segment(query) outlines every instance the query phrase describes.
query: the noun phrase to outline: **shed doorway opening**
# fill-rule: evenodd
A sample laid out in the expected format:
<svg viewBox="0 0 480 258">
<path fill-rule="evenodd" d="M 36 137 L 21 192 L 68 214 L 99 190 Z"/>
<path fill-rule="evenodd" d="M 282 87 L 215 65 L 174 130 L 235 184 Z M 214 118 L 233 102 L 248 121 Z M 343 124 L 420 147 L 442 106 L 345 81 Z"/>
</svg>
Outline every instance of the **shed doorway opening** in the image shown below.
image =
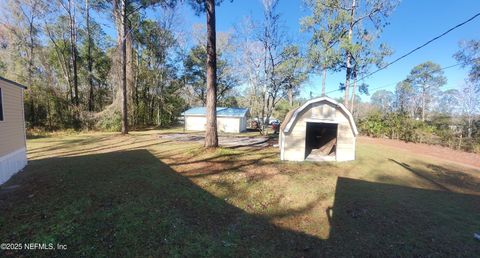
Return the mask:
<svg viewBox="0 0 480 258">
<path fill-rule="evenodd" d="M 305 159 L 313 161 L 335 161 L 336 159 L 337 136 L 338 128 L 338 123 L 307 122 L 306 126 L 305 149 Z"/>
</svg>

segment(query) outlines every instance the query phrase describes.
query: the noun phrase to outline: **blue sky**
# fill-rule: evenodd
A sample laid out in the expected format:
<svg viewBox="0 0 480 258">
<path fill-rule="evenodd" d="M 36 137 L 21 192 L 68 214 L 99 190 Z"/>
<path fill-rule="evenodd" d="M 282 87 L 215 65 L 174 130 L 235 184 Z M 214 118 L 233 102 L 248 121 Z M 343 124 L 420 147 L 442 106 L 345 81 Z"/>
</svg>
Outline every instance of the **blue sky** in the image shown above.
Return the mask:
<svg viewBox="0 0 480 258">
<path fill-rule="evenodd" d="M 403 0 L 389 18 L 389 24 L 385 29 L 379 41 L 387 43 L 394 51 L 393 55 L 386 60 L 392 60 L 436 36 L 453 26 L 469 18 L 480 11 L 480 0 L 460 0 L 456 1 L 438 0 Z M 395 64 L 369 78 L 365 81 L 372 89 L 392 84 L 386 90 L 393 90 L 395 83 L 405 78 L 413 66 L 426 61 L 434 61 L 443 67 L 458 63 L 452 56 L 458 49 L 459 40 L 480 39 L 480 18 L 477 19 L 459 28 Z M 261 19 L 262 15 L 261 0 L 236 0 L 232 2 L 225 0 L 217 9 L 217 31 L 227 31 L 244 16 L 250 15 L 257 19 Z M 310 12 L 304 6 L 302 1 L 286 0 L 280 0 L 279 9 L 289 34 L 300 44 L 305 43 L 308 39 L 308 35 L 300 32 L 299 20 Z M 457 67 L 444 70 L 448 83 L 444 89 L 459 87 L 463 82 L 467 74 L 467 70 Z M 314 76 L 303 87 L 301 96 L 308 97 L 311 90 L 314 96 L 320 93 L 321 88 L 320 77 Z M 184 7 L 181 12 L 185 12 L 186 26 L 190 26 L 194 23 L 205 23 L 205 16 L 196 17 L 189 7 Z M 344 73 L 327 75 L 327 91 L 337 89 L 340 82 L 344 81 Z M 341 91 L 330 95 L 334 97 L 342 95 Z M 362 95 L 362 99 L 369 98 Z"/>
<path fill-rule="evenodd" d="M 378 42 L 383 42 L 388 44 L 395 53 L 385 61 L 391 61 L 405 53 L 469 18 L 480 11 L 480 0 L 402 0 L 388 20 L 389 24 L 385 29 Z M 378 87 L 393 91 L 396 83 L 404 79 L 414 66 L 426 61 L 433 61 L 444 67 L 458 63 L 452 56 L 459 49 L 458 44 L 460 40 L 480 39 L 480 18 L 478 18 L 459 28 L 395 64 L 365 80 L 370 86 L 372 94 Z M 262 20 L 262 7 L 261 0 L 225 0 L 217 9 L 217 31 L 231 31 L 234 25 L 240 21 L 246 16 L 251 16 L 257 20 Z M 305 7 L 302 0 L 280 0 L 278 9 L 288 34 L 295 43 L 305 46 L 308 40 L 308 35 L 300 31 L 299 20 L 310 13 Z M 206 22 L 204 15 L 196 16 L 193 11 L 188 5 L 184 4 L 180 9 L 181 17 L 181 25 L 185 31 L 191 30 L 193 24 Z M 456 88 L 460 87 L 467 75 L 467 70 L 458 66 L 444 71 L 449 83 L 442 89 Z M 313 75 L 302 87 L 301 97 L 309 98 L 310 92 L 315 96 L 321 93 L 321 77 Z M 340 82 L 344 82 L 345 72 L 327 75 L 326 91 L 337 90 Z M 343 96 L 342 92 L 338 91 L 329 95 L 335 97 Z M 115 35 L 113 28 L 107 28 L 107 33 L 114 37 Z M 362 100 L 368 100 L 369 96 L 362 96 Z M 372 67 L 372 71 L 376 68 Z"/>
</svg>

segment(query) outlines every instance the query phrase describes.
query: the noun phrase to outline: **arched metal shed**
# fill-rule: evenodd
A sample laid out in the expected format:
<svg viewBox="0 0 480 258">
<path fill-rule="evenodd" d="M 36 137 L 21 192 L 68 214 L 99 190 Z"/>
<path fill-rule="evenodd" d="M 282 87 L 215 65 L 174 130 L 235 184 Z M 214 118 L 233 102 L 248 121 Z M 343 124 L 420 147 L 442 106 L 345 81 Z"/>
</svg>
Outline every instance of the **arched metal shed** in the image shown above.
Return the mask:
<svg viewBox="0 0 480 258">
<path fill-rule="evenodd" d="M 281 153 L 281 160 L 301 161 L 305 160 L 316 161 L 349 161 L 355 159 L 355 151 L 356 139 L 358 132 L 352 115 L 344 105 L 328 97 L 318 97 L 310 100 L 300 107 L 288 113 L 281 127 L 279 141 L 279 145 Z"/>
</svg>

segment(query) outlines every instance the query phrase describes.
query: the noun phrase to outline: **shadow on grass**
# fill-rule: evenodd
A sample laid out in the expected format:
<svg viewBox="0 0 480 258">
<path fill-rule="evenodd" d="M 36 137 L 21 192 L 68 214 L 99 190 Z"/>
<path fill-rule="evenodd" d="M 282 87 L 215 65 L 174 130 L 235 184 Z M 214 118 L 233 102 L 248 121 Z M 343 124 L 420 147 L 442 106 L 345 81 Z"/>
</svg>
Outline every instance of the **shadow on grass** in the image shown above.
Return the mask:
<svg viewBox="0 0 480 258">
<path fill-rule="evenodd" d="M 478 192 L 480 191 L 480 180 L 476 177 L 464 172 L 448 168 L 444 166 L 437 165 L 420 162 L 416 163 L 412 165 L 392 159 L 389 159 L 389 161 L 393 162 L 404 168 L 419 178 L 427 182 L 435 187 L 440 190 L 447 191 L 452 191 L 456 189 L 467 190 L 467 191 Z"/>
<path fill-rule="evenodd" d="M 276 218 L 250 214 L 201 188 L 144 149 L 64 158 L 52 158 L 32 161 L 24 172 L 16 175 L 7 185 L 21 185 L 13 191 L 0 195 L 0 239 L 4 242 L 30 242 L 67 244 L 67 252 L 51 252 L 37 251 L 34 255 L 57 256 L 145 256 L 217 257 L 228 256 L 242 257 L 249 256 L 294 257 L 345 256 L 425 256 L 439 254 L 447 256 L 473 256 L 478 248 L 478 243 L 474 242 L 471 231 L 480 227 L 480 197 L 374 183 L 339 177 L 336 187 L 334 204 L 329 213 L 331 231 L 330 238 L 326 240 L 277 226 L 271 222 Z M 321 216 L 313 213 L 311 205 L 285 213 L 301 212 L 309 216 Z M 31 251 L 8 252 L 0 251 L 2 255 L 32 255 Z"/>
<path fill-rule="evenodd" d="M 26 137 L 27 140 L 36 139 L 48 138 L 51 136 L 39 134 L 31 134 L 27 132 Z"/>
<path fill-rule="evenodd" d="M 422 179 L 427 181 L 436 187 L 440 190 L 446 191 L 450 191 L 450 189 L 439 183 L 435 180 L 431 178 L 431 174 L 425 171 L 411 167 L 409 164 L 401 162 L 391 159 L 388 160 L 391 161 L 401 166 L 412 173 L 416 175 L 417 177 L 422 178 Z"/>
<path fill-rule="evenodd" d="M 373 257 L 472 257 L 477 255 L 480 248 L 478 241 L 473 238 L 473 233 L 480 229 L 480 196 L 413 188 L 395 185 L 378 183 L 339 177 L 336 186 L 335 200 L 332 209 L 330 238 L 328 246 L 345 248 L 340 254 L 344 256 Z"/>
<path fill-rule="evenodd" d="M 10 183 L 22 185 L 19 190 L 0 197 L 2 214 L 0 233 L 0 239 L 7 242 L 48 242 L 68 244 L 68 253 L 78 256 L 186 256 L 265 256 L 271 254 L 284 254 L 288 256 L 301 256 L 308 253 L 308 247 L 322 245 L 319 239 L 305 234 L 283 229 L 273 225 L 266 218 L 250 214 L 205 191 L 145 150 L 134 150 L 122 152 L 63 158 L 50 158 L 31 162 L 26 171 L 15 176 Z M 48 256 L 61 253 L 39 252 L 35 254 Z M 29 251 L 22 251 L 28 256 Z"/>
<path fill-rule="evenodd" d="M 149 139 L 138 140 L 133 138 L 126 138 L 125 140 L 118 142 L 108 142 L 114 140 L 116 136 L 104 136 L 102 137 L 95 137 L 83 139 L 77 139 L 62 141 L 62 144 L 57 144 L 54 146 L 49 146 L 28 150 L 29 159 L 39 159 L 44 158 L 54 151 L 56 157 L 60 156 L 64 157 L 82 155 L 94 152 L 102 152 L 111 150 L 117 148 L 125 148 L 130 147 L 130 149 L 143 149 L 152 146 L 164 144 L 171 142 L 171 140 L 157 141 L 153 141 Z M 71 149 L 72 145 L 79 147 L 81 146 L 81 149 Z M 90 146 L 88 145 L 95 143 L 95 146 Z M 131 148 L 132 144 L 137 146 Z M 57 151 L 62 150 L 64 151 Z"/>
<path fill-rule="evenodd" d="M 72 146 L 73 145 L 87 145 L 89 144 L 101 142 L 110 138 L 112 137 L 110 136 L 104 136 L 100 137 L 94 137 L 79 139 L 59 140 L 55 145 L 51 146 L 47 146 L 29 149 L 28 152 L 30 154 L 43 153 L 67 148 Z M 54 141 L 49 141 L 52 142 Z"/>
</svg>

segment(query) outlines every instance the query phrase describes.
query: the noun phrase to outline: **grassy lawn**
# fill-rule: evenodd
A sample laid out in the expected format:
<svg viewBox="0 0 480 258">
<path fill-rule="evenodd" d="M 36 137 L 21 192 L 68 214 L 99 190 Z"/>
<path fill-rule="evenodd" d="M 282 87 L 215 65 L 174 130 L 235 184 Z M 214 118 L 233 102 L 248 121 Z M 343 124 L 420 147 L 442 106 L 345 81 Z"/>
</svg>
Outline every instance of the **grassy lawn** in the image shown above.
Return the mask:
<svg viewBox="0 0 480 258">
<path fill-rule="evenodd" d="M 215 151 L 204 151 L 199 143 L 179 142 L 159 138 L 158 134 L 175 132 L 175 130 L 134 132 L 128 136 L 122 136 L 112 133 L 98 133 L 56 136 L 28 140 L 30 165 L 0 188 L 0 242 L 30 242 L 67 244 L 68 251 L 0 251 L 0 256 L 85 256 L 89 257 L 152 256 L 156 257 L 167 256 L 301 257 L 336 256 L 456 256 L 475 257 L 480 253 L 480 242 L 472 237 L 475 232 L 480 232 L 480 171 L 424 156 L 414 155 L 394 148 L 363 143 L 357 144 L 357 161 L 345 163 L 305 163 L 280 162 L 277 148 L 251 149 L 233 149 L 221 148 Z"/>
</svg>

